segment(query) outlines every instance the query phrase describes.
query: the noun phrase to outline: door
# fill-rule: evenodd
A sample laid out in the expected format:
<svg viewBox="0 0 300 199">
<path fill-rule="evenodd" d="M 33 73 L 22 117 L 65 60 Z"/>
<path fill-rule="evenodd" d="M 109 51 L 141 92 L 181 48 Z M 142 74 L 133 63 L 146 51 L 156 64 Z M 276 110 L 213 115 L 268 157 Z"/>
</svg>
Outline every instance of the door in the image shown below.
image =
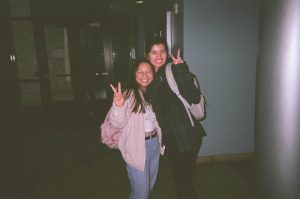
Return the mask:
<svg viewBox="0 0 300 199">
<path fill-rule="evenodd" d="M 108 23 L 96 22 L 84 23 L 79 26 L 73 27 L 71 33 L 71 61 L 76 79 L 76 91 L 78 99 L 84 109 L 91 114 L 94 114 L 95 110 L 104 108 L 98 106 L 104 101 L 110 104 L 112 95 L 111 89 L 109 85 L 111 83 L 116 84 L 119 80 L 125 85 L 127 84 L 130 74 L 131 67 L 134 59 L 134 44 L 133 23 L 125 20 L 123 21 L 112 22 Z"/>
<path fill-rule="evenodd" d="M 71 62 L 73 73 L 72 77 L 74 78 L 74 90 L 79 107 L 81 107 L 83 112 L 91 115 L 95 114 L 97 104 L 107 99 L 107 84 L 109 72 L 112 71 L 112 56 L 111 45 L 106 44 L 112 41 L 106 38 L 107 30 L 102 26 L 100 22 L 96 22 L 94 23 L 87 23 L 79 24 L 74 27 L 70 28 L 70 46 Z"/>
<path fill-rule="evenodd" d="M 0 88 L 0 120 L 9 122 L 17 116 L 19 112 L 18 91 L 18 84 L 16 80 L 17 79 L 16 72 L 17 65 L 16 64 L 16 56 L 13 39 L 13 34 L 9 16 L 8 7 L 8 1 L 0 1 L 0 13 L 2 14 L 0 18 L 1 29 L 0 34 L 0 79 L 1 83 Z"/>
<path fill-rule="evenodd" d="M 59 108 L 72 106 L 72 108 L 86 112 L 92 112 L 95 108 L 96 100 L 107 99 L 105 83 L 106 77 L 110 68 L 105 61 L 104 49 L 106 49 L 104 39 L 104 30 L 98 23 L 88 24 L 89 23 L 83 24 L 80 23 L 75 25 L 67 24 L 46 23 L 44 26 L 44 36 L 46 52 L 45 60 L 47 60 L 46 69 L 50 85 L 48 90 L 50 103 L 52 108 L 60 107 Z M 108 49 L 106 54 L 113 54 Z"/>
<path fill-rule="evenodd" d="M 56 102 L 72 102 L 74 99 L 73 89 L 72 82 L 72 72 L 70 63 L 69 48 L 68 29 L 64 26 L 53 25 L 49 24 L 45 24 L 44 29 L 46 49 L 46 53 L 48 70 L 48 76 L 50 87 L 50 98 L 49 100 L 52 104 Z"/>
<path fill-rule="evenodd" d="M 87 110 L 95 109 L 95 104 L 100 101 L 107 100 L 112 94 L 110 90 L 109 83 L 115 83 L 120 80 L 125 85 L 128 81 L 132 64 L 135 58 L 135 48 L 134 25 L 132 20 L 124 20 L 113 22 L 103 24 L 99 22 L 71 24 L 45 23 L 39 22 L 33 24 L 31 19 L 17 19 L 11 21 L 13 32 L 15 52 L 11 57 L 17 63 L 17 70 L 18 82 L 20 90 L 20 99 L 22 107 L 52 107 L 58 105 L 74 104 Z"/>
<path fill-rule="evenodd" d="M 126 21 L 108 23 L 92 22 L 65 25 L 51 24 L 45 24 L 44 30 L 47 55 L 47 62 L 50 86 L 50 100 L 52 104 L 65 103 L 75 103 L 83 112 L 94 113 L 97 105 L 104 101 L 110 101 L 112 94 L 108 83 L 115 83 L 120 80 L 124 85 L 128 82 L 131 66 L 135 57 L 133 22 L 124 20 Z"/>
<path fill-rule="evenodd" d="M 183 57 L 183 4 L 182 0 L 177 0 L 177 2 L 172 3 L 170 10 L 166 12 L 166 31 L 167 39 L 169 50 L 173 55 L 177 55 L 177 51 L 179 47 L 181 50 L 181 54 Z"/>
<path fill-rule="evenodd" d="M 11 22 L 12 30 L 13 34 L 14 52 L 10 55 L 10 59 L 17 65 L 17 79 L 19 87 L 20 93 L 20 101 L 21 107 L 39 107 L 42 105 L 41 94 L 41 87 L 38 66 L 35 41 L 34 37 L 32 20 L 28 19 L 12 19 Z"/>
</svg>

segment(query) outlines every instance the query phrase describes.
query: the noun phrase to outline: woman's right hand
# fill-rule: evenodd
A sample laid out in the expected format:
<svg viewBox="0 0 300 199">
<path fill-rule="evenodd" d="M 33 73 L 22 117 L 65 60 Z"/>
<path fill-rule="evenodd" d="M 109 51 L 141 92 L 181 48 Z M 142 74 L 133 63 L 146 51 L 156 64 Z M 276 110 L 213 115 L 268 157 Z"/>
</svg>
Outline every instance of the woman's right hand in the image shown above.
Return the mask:
<svg viewBox="0 0 300 199">
<path fill-rule="evenodd" d="M 122 107 L 124 104 L 124 97 L 121 90 L 121 84 L 122 83 L 118 82 L 118 86 L 117 90 L 111 83 L 110 86 L 112 89 L 114 93 L 113 100 L 116 106 L 118 107 Z"/>
</svg>

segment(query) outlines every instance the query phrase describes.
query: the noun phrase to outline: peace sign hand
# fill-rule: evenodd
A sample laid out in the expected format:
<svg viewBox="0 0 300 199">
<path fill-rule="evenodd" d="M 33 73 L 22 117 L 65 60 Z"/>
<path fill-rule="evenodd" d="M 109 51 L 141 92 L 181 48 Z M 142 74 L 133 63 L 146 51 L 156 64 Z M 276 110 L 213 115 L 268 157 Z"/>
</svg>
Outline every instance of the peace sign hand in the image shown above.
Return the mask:
<svg viewBox="0 0 300 199">
<path fill-rule="evenodd" d="M 174 57 L 172 53 L 171 56 L 171 57 L 174 64 L 177 64 L 184 63 L 184 60 L 181 58 L 180 53 L 180 49 L 179 47 L 177 54 L 177 58 Z"/>
<path fill-rule="evenodd" d="M 116 106 L 118 107 L 122 107 L 124 104 L 124 97 L 121 90 L 121 84 L 122 83 L 118 82 L 118 86 L 117 90 L 111 83 L 110 86 L 112 89 L 114 93 L 113 100 Z"/>
</svg>

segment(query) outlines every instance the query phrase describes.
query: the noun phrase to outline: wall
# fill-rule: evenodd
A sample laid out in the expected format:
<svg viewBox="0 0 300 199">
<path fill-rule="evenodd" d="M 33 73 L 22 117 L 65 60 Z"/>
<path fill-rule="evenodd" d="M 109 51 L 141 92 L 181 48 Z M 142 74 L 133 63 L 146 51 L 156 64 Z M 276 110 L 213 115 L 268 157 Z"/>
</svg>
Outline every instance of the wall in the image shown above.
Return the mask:
<svg viewBox="0 0 300 199">
<path fill-rule="evenodd" d="M 254 125 L 256 62 L 257 54 L 257 39 L 259 11 L 259 0 L 184 0 L 184 51 L 185 59 L 190 66 L 191 71 L 195 73 L 198 77 L 201 85 L 202 92 L 206 95 L 208 104 L 208 116 L 206 120 L 202 122 L 207 131 L 208 136 L 204 140 L 202 148 L 199 154 L 201 156 L 228 154 L 234 154 L 254 152 Z"/>
</svg>

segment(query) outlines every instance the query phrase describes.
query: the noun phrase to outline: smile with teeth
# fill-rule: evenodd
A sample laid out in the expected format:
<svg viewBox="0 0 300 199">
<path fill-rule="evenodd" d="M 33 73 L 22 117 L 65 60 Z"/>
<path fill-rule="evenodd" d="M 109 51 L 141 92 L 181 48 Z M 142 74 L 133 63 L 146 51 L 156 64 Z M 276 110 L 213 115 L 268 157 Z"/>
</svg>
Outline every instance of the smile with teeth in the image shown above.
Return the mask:
<svg viewBox="0 0 300 199">
<path fill-rule="evenodd" d="M 139 80 L 142 82 L 148 82 L 150 80 L 146 79 L 148 80 Z"/>
</svg>

